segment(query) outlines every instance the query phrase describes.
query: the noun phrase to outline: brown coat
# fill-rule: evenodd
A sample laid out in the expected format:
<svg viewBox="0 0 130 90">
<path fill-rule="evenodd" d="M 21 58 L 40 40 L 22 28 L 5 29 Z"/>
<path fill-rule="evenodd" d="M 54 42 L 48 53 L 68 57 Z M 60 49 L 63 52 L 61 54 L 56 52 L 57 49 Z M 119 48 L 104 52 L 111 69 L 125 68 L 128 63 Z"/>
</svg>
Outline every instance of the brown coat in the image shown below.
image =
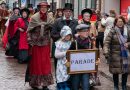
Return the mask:
<svg viewBox="0 0 130 90">
<path fill-rule="evenodd" d="M 119 74 L 123 73 L 122 70 L 122 60 L 120 56 L 120 44 L 118 39 L 117 34 L 114 28 L 109 32 L 108 36 L 107 36 L 105 41 L 104 42 L 104 53 L 105 57 L 109 57 L 106 59 L 108 59 L 110 63 L 109 64 L 109 69 L 110 73 L 115 74 Z M 128 30 L 128 37 L 127 41 L 128 45 L 128 49 L 130 52 L 130 30 Z M 130 56 L 129 54 L 128 69 L 129 70 L 128 73 L 130 73 Z"/>
</svg>

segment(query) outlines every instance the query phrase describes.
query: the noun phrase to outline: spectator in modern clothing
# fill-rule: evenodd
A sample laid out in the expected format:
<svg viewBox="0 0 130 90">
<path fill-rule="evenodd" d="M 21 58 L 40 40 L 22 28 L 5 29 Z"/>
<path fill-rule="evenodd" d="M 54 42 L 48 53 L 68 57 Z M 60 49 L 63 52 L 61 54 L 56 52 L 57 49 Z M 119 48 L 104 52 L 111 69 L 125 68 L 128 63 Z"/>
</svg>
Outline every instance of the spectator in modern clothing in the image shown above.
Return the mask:
<svg viewBox="0 0 130 90">
<path fill-rule="evenodd" d="M 119 76 L 121 73 L 122 77 L 122 90 L 127 90 L 127 85 L 126 87 L 128 75 L 130 72 L 130 30 L 126 25 L 125 19 L 121 16 L 117 18 L 116 18 L 114 22 L 114 28 L 111 29 L 109 33 L 104 42 L 104 54 L 109 63 L 109 70 L 111 74 L 113 74 L 114 90 L 119 90 Z"/>
</svg>

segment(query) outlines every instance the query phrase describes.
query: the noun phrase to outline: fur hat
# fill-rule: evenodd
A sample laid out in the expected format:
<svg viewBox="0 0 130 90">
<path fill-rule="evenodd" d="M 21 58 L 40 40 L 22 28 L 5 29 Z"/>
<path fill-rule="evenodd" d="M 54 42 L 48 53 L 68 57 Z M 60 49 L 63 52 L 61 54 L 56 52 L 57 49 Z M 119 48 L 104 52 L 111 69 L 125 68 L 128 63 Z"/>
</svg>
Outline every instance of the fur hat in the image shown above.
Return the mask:
<svg viewBox="0 0 130 90">
<path fill-rule="evenodd" d="M 91 17 L 93 13 L 91 9 L 85 8 L 87 9 L 83 9 L 81 12 L 82 18 L 83 16 L 83 14 L 88 13 L 90 14 L 90 18 Z"/>
</svg>

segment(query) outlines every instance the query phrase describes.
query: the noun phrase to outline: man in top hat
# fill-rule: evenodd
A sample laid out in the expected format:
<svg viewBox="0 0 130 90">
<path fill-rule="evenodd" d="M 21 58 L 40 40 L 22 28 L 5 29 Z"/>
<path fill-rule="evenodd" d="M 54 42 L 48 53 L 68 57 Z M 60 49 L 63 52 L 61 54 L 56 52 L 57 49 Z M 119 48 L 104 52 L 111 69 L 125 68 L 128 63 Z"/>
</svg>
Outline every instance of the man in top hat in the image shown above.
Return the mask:
<svg viewBox="0 0 130 90">
<path fill-rule="evenodd" d="M 76 34 L 75 28 L 78 24 L 78 21 L 77 23 L 76 19 L 73 18 L 73 7 L 71 3 L 66 3 L 64 8 L 63 9 L 63 16 L 62 17 L 57 19 L 54 24 L 52 30 L 51 34 L 54 41 L 54 42 L 58 40 L 60 38 L 60 34 L 61 28 L 65 25 L 69 26 L 72 30 L 73 35 L 74 37 L 75 32 Z"/>
<path fill-rule="evenodd" d="M 29 81 L 29 85 L 33 88 L 38 88 L 43 87 L 43 90 L 49 90 L 47 86 L 53 84 L 53 77 L 51 71 L 50 48 L 50 32 L 51 26 L 53 22 L 53 20 L 52 18 L 48 16 L 48 10 L 50 6 L 47 2 L 43 2 L 39 3 L 39 10 L 41 10 L 32 16 L 29 24 L 27 34 L 28 32 L 28 42 L 31 47 L 31 59 L 28 67 L 29 71 L 29 76 L 30 80 Z"/>
<path fill-rule="evenodd" d="M 75 29 L 78 24 L 78 21 L 77 20 L 73 18 L 73 7 L 71 3 L 66 3 L 64 8 L 63 9 L 63 16 L 60 18 L 56 19 L 53 25 L 51 34 L 53 41 L 53 43 L 54 43 L 58 40 L 60 39 L 60 32 L 64 25 L 65 26 L 66 25 L 70 27 L 72 31 L 73 36 L 73 38 L 76 32 Z M 57 60 L 54 56 L 55 70 L 57 65 Z M 53 48 L 52 53 L 53 56 L 54 54 L 55 48 Z M 53 44 L 53 46 L 51 47 L 55 47 L 55 44 Z"/>
<path fill-rule="evenodd" d="M 6 28 L 5 25 L 6 22 L 8 18 L 9 14 L 8 10 L 6 8 L 6 3 L 4 2 L 1 3 L 0 16 L 0 32 L 3 37 L 3 33 L 4 34 Z"/>
</svg>

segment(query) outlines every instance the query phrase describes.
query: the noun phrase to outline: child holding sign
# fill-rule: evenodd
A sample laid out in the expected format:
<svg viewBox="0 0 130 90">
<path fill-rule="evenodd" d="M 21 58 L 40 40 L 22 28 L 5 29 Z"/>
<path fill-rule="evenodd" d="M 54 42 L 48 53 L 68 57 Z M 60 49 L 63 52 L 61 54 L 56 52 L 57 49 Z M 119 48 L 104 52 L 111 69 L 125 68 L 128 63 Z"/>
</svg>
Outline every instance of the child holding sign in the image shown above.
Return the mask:
<svg viewBox="0 0 130 90">
<path fill-rule="evenodd" d="M 55 56 L 58 60 L 57 59 L 58 63 L 57 61 L 56 76 L 57 86 L 57 90 L 70 90 L 69 84 L 68 81 L 69 77 L 70 77 L 67 73 L 67 68 L 65 64 L 66 62 L 66 53 L 69 48 L 70 48 L 72 35 L 71 29 L 67 26 L 64 26 L 61 30 L 60 34 L 61 38 L 61 39 L 56 42 L 55 45 L 56 45 Z"/>
<path fill-rule="evenodd" d="M 72 42 L 70 49 L 71 50 L 86 49 L 91 49 L 91 38 L 89 36 L 89 31 L 90 25 L 82 24 L 81 24 L 76 27 L 76 28 L 78 36 L 74 42 Z M 72 90 L 79 90 L 80 82 L 81 84 L 82 90 L 89 90 L 90 88 L 89 80 L 90 78 L 90 74 L 88 73 L 84 73 L 82 74 L 73 74 L 72 77 L 72 81 L 71 79 L 72 83 Z"/>
</svg>

